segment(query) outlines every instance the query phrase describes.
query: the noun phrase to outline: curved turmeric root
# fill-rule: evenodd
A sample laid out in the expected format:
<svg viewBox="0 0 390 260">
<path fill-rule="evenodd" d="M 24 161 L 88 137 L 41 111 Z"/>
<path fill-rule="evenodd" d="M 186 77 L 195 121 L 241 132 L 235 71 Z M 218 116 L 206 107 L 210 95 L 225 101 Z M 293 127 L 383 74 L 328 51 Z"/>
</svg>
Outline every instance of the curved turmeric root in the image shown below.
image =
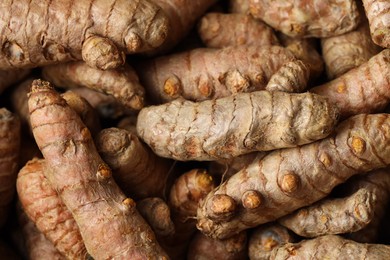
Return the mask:
<svg viewBox="0 0 390 260">
<path fill-rule="evenodd" d="M 261 19 L 274 28 L 289 36 L 298 38 L 307 37 L 329 37 L 342 34 L 352 30 L 357 27 L 359 20 L 359 15 L 355 1 L 351 0 L 346 0 L 342 1 L 336 0 L 324 0 L 320 1 L 310 0 L 305 1 L 287 0 L 248 0 L 250 4 L 250 13 L 256 18 Z"/>
<path fill-rule="evenodd" d="M 198 221 L 197 225 L 200 230 L 210 236 L 222 239 L 233 235 L 241 231 L 276 219 L 286 215 L 301 207 L 309 205 L 325 197 L 337 185 L 356 174 L 384 167 L 390 164 L 390 114 L 362 114 L 348 119 L 339 125 L 335 134 L 323 140 L 295 148 L 283 149 L 270 153 L 259 161 L 255 161 L 234 175 L 214 190 L 208 194 L 198 209 L 197 215 Z"/>
<path fill-rule="evenodd" d="M 389 1 L 385 0 L 362 0 L 364 6 L 365 12 L 369 21 L 370 27 L 371 36 L 374 42 L 380 46 L 386 48 L 390 48 L 390 5 Z"/>
<path fill-rule="evenodd" d="M 288 243 L 280 247 L 274 249 L 271 254 L 270 259 L 313 259 L 313 255 L 317 259 L 340 259 L 344 260 L 351 259 L 369 259 L 386 260 L 390 254 L 390 246 L 378 244 L 364 244 L 345 239 L 336 235 L 328 235 L 319 237 L 309 240 L 305 240 L 298 243 Z"/>
<path fill-rule="evenodd" d="M 125 53 L 129 54 L 148 51 L 161 45 L 167 37 L 168 21 L 162 10 L 148 0 L 127 1 L 123 0 L 112 1 L 102 0 L 89 1 L 52 0 L 36 1 L 16 0 L 6 2 L 1 5 L 2 21 L 0 28 L 2 35 L 0 42 L 2 48 L 0 58 L 0 68 L 4 70 L 25 67 L 35 67 L 75 60 L 85 59 L 91 66 L 106 69 L 121 65 Z"/>
<path fill-rule="evenodd" d="M 51 243 L 53 243 L 59 252 L 68 259 L 87 259 L 87 253 L 78 227 L 72 215 L 61 200 L 56 192 L 51 186 L 44 174 L 45 168 L 45 160 L 36 158 L 29 161 L 19 172 L 17 180 L 17 189 L 20 203 L 25 213 L 37 227 L 39 231 L 43 233 Z"/>
<path fill-rule="evenodd" d="M 264 151 L 300 145 L 324 138 L 331 133 L 337 121 L 337 112 L 331 104 L 324 98 L 318 95 L 311 95 L 310 93 L 294 94 L 279 92 L 258 91 L 250 93 L 240 93 L 229 97 L 205 101 L 197 103 L 180 99 L 162 105 L 146 107 L 139 112 L 137 124 L 137 131 L 139 135 L 159 156 L 181 160 L 212 160 L 233 158 L 239 155 L 256 151 Z"/>
<path fill-rule="evenodd" d="M 338 107 L 341 116 L 346 117 L 362 113 L 372 113 L 383 110 L 390 102 L 390 50 L 386 49 L 373 57 L 358 67 L 349 71 L 341 76 L 331 81 L 311 89 L 311 92 L 325 96 Z"/>
<path fill-rule="evenodd" d="M 111 170 L 102 160 L 97 152 L 90 133 L 78 116 L 54 90 L 49 83 L 39 80 L 35 80 L 29 94 L 29 107 L 31 123 L 35 139 L 46 161 L 47 178 L 77 222 L 86 247 L 89 254 L 95 259 L 122 258 L 132 259 L 143 258 L 168 258 L 158 244 L 152 231 L 136 210 L 135 203 L 132 199 L 126 197 L 113 180 Z"/>
<path fill-rule="evenodd" d="M 250 92 L 258 90 L 264 90 L 272 75 L 285 63 L 296 59 L 292 53 L 284 48 L 279 46 L 234 46 L 221 49 L 198 48 L 193 50 L 164 56 L 142 62 L 135 67 L 139 75 L 141 82 L 150 96 L 152 100 L 158 103 L 162 103 L 173 100 L 179 97 L 195 101 L 199 101 L 224 97 L 241 92 Z M 225 62 L 216 62 L 220 60 Z"/>
</svg>

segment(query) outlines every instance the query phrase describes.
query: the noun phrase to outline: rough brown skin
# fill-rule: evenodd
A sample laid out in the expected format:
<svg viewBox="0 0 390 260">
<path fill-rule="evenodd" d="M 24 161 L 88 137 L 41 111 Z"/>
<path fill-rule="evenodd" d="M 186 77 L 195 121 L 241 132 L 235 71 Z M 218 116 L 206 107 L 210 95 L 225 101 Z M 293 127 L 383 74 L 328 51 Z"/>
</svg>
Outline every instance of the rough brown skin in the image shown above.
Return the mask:
<svg viewBox="0 0 390 260">
<path fill-rule="evenodd" d="M 81 118 L 84 123 L 93 134 L 94 137 L 101 129 L 100 122 L 97 112 L 88 102 L 87 100 L 76 93 L 72 91 L 68 91 L 62 94 L 61 94 L 68 104 Z M 11 103 L 15 111 L 18 115 L 23 125 L 28 127 L 30 133 L 32 134 L 29 115 L 28 102 L 28 97 L 27 95 L 30 90 L 33 78 L 28 78 L 15 87 L 11 94 Z M 23 150 L 22 156 L 24 156 L 25 151 Z M 34 157 L 30 157 L 29 160 Z"/>
<path fill-rule="evenodd" d="M 143 143 L 139 139 L 135 134 L 126 130 L 112 127 L 108 128 L 102 130 L 95 139 L 97 150 L 103 159 L 113 171 L 113 177 L 124 192 L 136 200 L 144 198 L 157 196 L 162 198 L 163 197 L 173 162 L 169 160 L 157 156 Z"/>
<path fill-rule="evenodd" d="M 269 154 L 260 161 L 256 161 L 244 168 L 207 195 L 197 212 L 197 227 L 207 235 L 221 239 L 229 237 L 245 229 L 269 222 L 286 215 L 301 207 L 309 205 L 325 197 L 337 185 L 354 175 L 387 166 L 390 162 L 390 114 L 362 114 L 349 118 L 339 125 L 334 134 L 326 139 L 309 144 L 294 148 L 278 150 Z M 247 204 L 248 197 L 257 198 L 258 203 Z M 221 204 L 221 200 L 224 204 L 224 211 Z M 215 207 L 218 202 L 219 208 Z"/>
<path fill-rule="evenodd" d="M 365 12 L 369 21 L 372 40 L 377 44 L 385 48 L 390 48 L 390 3 L 386 0 L 362 0 L 364 6 Z"/>
<path fill-rule="evenodd" d="M 278 220 L 279 223 L 288 228 L 298 235 L 311 238 L 324 235 L 350 233 L 360 230 L 368 225 L 373 218 L 375 213 L 375 205 L 380 198 L 376 196 L 373 192 L 367 189 L 360 189 L 346 198 L 330 199 L 322 200 L 312 205 L 298 210 L 293 213 Z"/>
<path fill-rule="evenodd" d="M 30 1 L 24 0 L 8 0 L 3 2 L 0 9 L 2 22 L 0 28 L 1 35 L 0 46 L 2 46 L 0 58 L 0 69 L 4 70 L 17 68 L 41 66 L 74 60 L 80 60 L 87 55 L 93 56 L 84 61 L 92 61 L 91 66 L 96 66 L 95 57 L 100 57 L 106 60 L 102 69 L 107 68 L 105 64 L 120 64 L 121 60 L 112 62 L 112 58 L 122 58 L 122 54 L 116 56 L 112 51 L 124 52 L 128 54 L 148 51 L 161 45 L 165 40 L 168 30 L 168 21 L 162 10 L 148 0 L 127 1 L 123 0 L 95 0 L 81 1 L 59 0 Z M 112 43 L 111 47 L 106 41 L 106 38 Z M 90 41 L 90 37 L 94 37 L 95 41 Z M 96 41 L 96 36 L 103 39 Z"/>
<path fill-rule="evenodd" d="M 173 184 L 171 188 L 168 202 L 171 209 L 171 214 L 175 227 L 175 233 L 169 236 L 161 238 L 160 242 L 162 246 L 173 260 L 177 259 L 178 260 L 185 259 L 189 243 L 192 236 L 196 230 L 196 220 L 195 222 L 196 211 L 199 201 L 205 197 L 215 186 L 213 179 L 208 173 L 207 171 L 200 169 L 194 169 L 180 175 Z"/>
<path fill-rule="evenodd" d="M 69 90 L 62 94 L 61 95 L 62 97 L 66 102 L 80 117 L 83 122 L 90 131 L 93 136 L 96 136 L 97 134 L 101 129 L 100 120 L 98 115 L 96 111 L 88 102 L 87 100 L 76 93 L 70 90 Z"/>
<path fill-rule="evenodd" d="M 0 94 L 7 88 L 13 84 L 21 80 L 25 77 L 30 73 L 30 70 L 22 69 L 18 70 L 4 71 L 0 71 Z"/>
<path fill-rule="evenodd" d="M 128 65 L 118 69 L 105 71 L 90 67 L 84 62 L 72 62 L 70 63 L 60 64 L 52 66 L 43 67 L 43 77 L 54 84 L 54 85 L 69 88 L 75 88 L 86 87 L 97 91 L 114 96 L 120 103 L 129 108 L 137 110 L 141 109 L 144 104 L 144 98 L 145 92 L 143 87 L 139 83 L 138 77 L 132 67 Z"/>
<path fill-rule="evenodd" d="M 194 26 L 197 20 L 205 13 L 207 9 L 211 7 L 218 0 L 150 0 L 154 3 L 161 7 L 162 10 L 164 11 L 168 18 L 169 24 L 169 32 L 165 41 L 156 51 L 152 51 L 151 53 L 163 53 L 172 50 L 191 30 Z"/>
<path fill-rule="evenodd" d="M 297 59 L 301 60 L 310 67 L 310 79 L 315 79 L 321 75 L 324 69 L 324 62 L 322 57 L 317 51 L 314 39 L 302 38 L 304 39 L 290 37 L 281 33 L 278 34 L 279 39 L 283 46 L 287 48 L 288 50 L 292 52 Z"/>
<path fill-rule="evenodd" d="M 187 258 L 189 260 L 205 260 L 209 259 L 218 260 L 236 260 L 247 259 L 248 252 L 247 251 L 247 236 L 246 232 L 242 232 L 232 237 L 225 240 L 217 240 L 210 238 L 198 231 L 192 239 L 188 249 Z"/>
<path fill-rule="evenodd" d="M 275 29 L 280 31 L 287 35 L 298 38 L 307 37 L 318 37 L 316 38 L 329 37 L 342 34 L 355 29 L 359 22 L 359 15 L 355 1 L 351 0 L 325 0 L 321 1 L 311 0 L 302 1 L 292 0 L 249 0 L 250 6 L 250 12 L 254 17 L 262 20 Z"/>
<path fill-rule="evenodd" d="M 46 161 L 47 168 L 47 178 L 77 222 L 86 247 L 89 254 L 95 259 L 121 258 L 132 259 L 152 258 L 159 259 L 167 259 L 167 256 L 159 246 L 152 231 L 136 210 L 135 203 L 132 199 L 126 197 L 113 180 L 111 170 L 102 160 L 97 152 L 90 133 L 78 116 L 53 89 L 47 81 L 34 80 L 29 97 L 29 107 L 31 123 L 35 139 Z"/>
<path fill-rule="evenodd" d="M 346 117 L 362 113 L 374 113 L 382 110 L 390 103 L 390 93 L 389 89 L 390 85 L 390 50 L 387 49 L 374 56 L 367 62 L 337 78 L 331 81 L 311 89 L 310 91 L 327 97 L 329 101 L 333 102 L 338 108 L 342 117 Z"/>
<path fill-rule="evenodd" d="M 331 133 L 337 121 L 337 111 L 326 99 L 318 95 L 313 95 L 309 93 L 295 94 L 280 92 L 256 91 L 251 93 L 239 93 L 230 97 L 204 101 L 197 103 L 181 99 L 175 100 L 169 103 L 157 106 L 150 106 L 141 110 L 138 116 L 137 131 L 139 135 L 153 150 L 159 156 L 185 161 L 192 160 L 206 161 L 231 158 L 255 151 L 264 151 L 300 145 L 324 138 Z"/>
<path fill-rule="evenodd" d="M 172 221 L 169 207 L 165 201 L 160 198 L 152 197 L 154 198 L 146 198 L 137 202 L 137 208 L 140 213 L 148 223 L 151 227 L 156 235 L 157 236 L 165 236 L 172 235 L 175 231 L 174 223 Z"/>
<path fill-rule="evenodd" d="M 15 186 L 18 168 L 18 162 L 20 154 L 21 138 L 21 130 L 20 121 L 18 117 L 7 109 L 5 108 L 0 108 L 0 184 L 1 182 L 0 191 L 0 227 L 3 226 L 7 219 L 9 209 L 15 193 Z"/>
<path fill-rule="evenodd" d="M 260 21 L 253 18 L 252 16 L 243 14 L 208 13 L 201 18 L 198 27 L 198 33 L 203 42 L 207 47 L 214 48 L 222 48 L 231 46 L 248 45 L 255 45 L 264 46 L 279 45 L 279 42 L 272 28 Z"/>
<path fill-rule="evenodd" d="M 294 60 L 296 61 L 291 61 L 284 64 L 270 79 L 265 89 L 269 91 L 280 91 L 292 93 L 296 93 L 303 92 L 306 88 L 309 80 L 310 74 L 310 66 L 300 60 Z"/>
<path fill-rule="evenodd" d="M 378 244 L 368 244 L 358 243 L 341 237 L 336 235 L 328 235 L 319 237 L 309 240 L 305 240 L 298 243 L 288 243 L 273 250 L 269 259 L 311 260 L 318 259 L 334 259 L 347 260 L 351 259 L 362 260 L 374 259 L 379 260 L 386 260 L 390 254 L 390 246 Z"/>
<path fill-rule="evenodd" d="M 251 260 L 266 260 L 270 259 L 271 252 L 276 248 L 288 243 L 294 242 L 294 238 L 288 230 L 288 229 L 276 223 L 272 223 L 268 224 L 262 225 L 253 230 L 248 245 L 248 255 Z"/>
<path fill-rule="evenodd" d="M 328 79 L 333 79 L 338 77 L 350 70 L 368 61 L 373 56 L 380 52 L 381 50 L 379 46 L 375 45 L 371 38 L 369 29 L 368 22 L 363 13 L 361 22 L 356 30 L 337 36 L 322 39 L 321 41 L 323 58 L 325 62 Z"/>
<path fill-rule="evenodd" d="M 107 95 L 84 87 L 82 88 L 75 88 L 71 90 L 87 100 L 91 105 L 98 113 L 100 117 L 108 119 L 116 119 L 122 116 L 134 114 L 134 110 L 126 107 L 120 103 L 117 99 L 110 95 Z"/>
<path fill-rule="evenodd" d="M 389 170 L 387 167 L 386 169 L 382 169 L 372 172 L 366 176 L 359 176 L 355 181 L 350 183 L 346 183 L 350 188 L 355 189 L 368 189 L 376 196 L 377 200 L 374 206 L 374 214 L 373 218 L 367 226 L 360 230 L 346 235 L 348 238 L 361 243 L 375 243 L 377 242 L 382 223 L 384 219 L 386 209 L 390 200 L 390 177 Z"/>
<path fill-rule="evenodd" d="M 232 13 L 236 13 L 249 14 L 249 0 L 229 0 L 229 12 Z"/>
<path fill-rule="evenodd" d="M 53 244 L 53 243 L 48 240 L 45 235 L 40 232 L 32 221 L 28 218 L 24 212 L 20 212 L 19 216 L 19 223 L 22 228 L 22 231 L 24 242 L 29 260 L 40 260 L 44 259 L 57 260 L 63 260 L 68 259 L 59 252 Z"/>
<path fill-rule="evenodd" d="M 78 227 L 72 215 L 59 197 L 57 193 L 51 186 L 45 175 L 45 160 L 34 158 L 28 162 L 19 172 L 16 185 L 20 203 L 25 213 L 28 217 L 36 226 L 57 249 L 62 255 L 69 259 L 87 259 L 88 255 Z"/>
<path fill-rule="evenodd" d="M 249 92 L 257 90 L 263 90 L 271 77 L 282 65 L 289 61 L 295 60 L 294 54 L 282 47 L 276 46 L 233 46 L 221 49 L 215 49 L 201 48 L 144 61 L 135 66 L 139 75 L 141 82 L 153 101 L 161 103 L 173 100 L 180 96 L 186 99 L 197 101 L 212 99 L 229 96 L 235 93 L 242 92 Z"/>
</svg>

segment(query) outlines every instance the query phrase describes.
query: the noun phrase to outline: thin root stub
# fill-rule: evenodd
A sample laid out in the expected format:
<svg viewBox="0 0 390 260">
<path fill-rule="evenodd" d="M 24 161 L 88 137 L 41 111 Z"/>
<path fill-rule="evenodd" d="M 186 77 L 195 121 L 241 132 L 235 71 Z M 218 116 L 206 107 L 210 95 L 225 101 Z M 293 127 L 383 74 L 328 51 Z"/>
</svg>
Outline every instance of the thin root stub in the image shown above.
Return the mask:
<svg viewBox="0 0 390 260">
<path fill-rule="evenodd" d="M 259 207 L 262 203 L 262 198 L 260 193 L 254 190 L 249 190 L 244 193 L 242 197 L 242 204 L 245 208 L 250 209 L 254 209 Z"/>
<path fill-rule="evenodd" d="M 217 219 L 222 219 L 229 218 L 233 215 L 236 210 L 237 205 L 236 204 L 234 200 L 234 199 L 227 195 L 219 194 L 217 194 L 213 196 L 213 197 L 210 201 L 210 208 L 213 215 L 209 217 L 213 217 Z"/>
<path fill-rule="evenodd" d="M 291 193 L 297 190 L 299 186 L 300 182 L 299 176 L 292 172 L 289 172 L 284 175 L 283 176 L 281 182 L 281 186 L 280 184 L 282 191 L 283 191 L 287 193 Z"/>
</svg>

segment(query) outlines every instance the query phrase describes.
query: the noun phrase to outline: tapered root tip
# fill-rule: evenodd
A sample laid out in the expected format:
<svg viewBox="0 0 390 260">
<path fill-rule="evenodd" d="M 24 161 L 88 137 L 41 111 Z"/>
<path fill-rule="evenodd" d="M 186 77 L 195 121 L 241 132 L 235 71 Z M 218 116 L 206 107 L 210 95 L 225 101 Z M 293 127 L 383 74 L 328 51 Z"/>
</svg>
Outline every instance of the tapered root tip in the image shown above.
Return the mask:
<svg viewBox="0 0 390 260">
<path fill-rule="evenodd" d="M 235 200 L 231 197 L 227 195 L 221 194 L 217 194 L 213 196 L 212 196 L 208 203 L 209 214 L 209 218 L 217 220 L 228 219 L 232 217 L 236 211 L 237 207 Z"/>
</svg>

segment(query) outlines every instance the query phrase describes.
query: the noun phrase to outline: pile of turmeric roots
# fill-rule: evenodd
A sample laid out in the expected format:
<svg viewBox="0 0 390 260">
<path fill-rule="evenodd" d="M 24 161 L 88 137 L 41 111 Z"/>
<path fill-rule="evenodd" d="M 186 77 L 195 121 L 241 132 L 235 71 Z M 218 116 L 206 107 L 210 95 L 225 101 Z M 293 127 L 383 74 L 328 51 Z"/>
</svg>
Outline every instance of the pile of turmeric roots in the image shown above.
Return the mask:
<svg viewBox="0 0 390 260">
<path fill-rule="evenodd" d="M 193 260 L 274 259 L 390 259 L 389 221 L 390 187 L 390 1 L 386 0 L 232 0 L 228 1 L 206 0 L 7 0 L 0 3 L 0 255 L 2 259 L 189 259 Z"/>
</svg>

